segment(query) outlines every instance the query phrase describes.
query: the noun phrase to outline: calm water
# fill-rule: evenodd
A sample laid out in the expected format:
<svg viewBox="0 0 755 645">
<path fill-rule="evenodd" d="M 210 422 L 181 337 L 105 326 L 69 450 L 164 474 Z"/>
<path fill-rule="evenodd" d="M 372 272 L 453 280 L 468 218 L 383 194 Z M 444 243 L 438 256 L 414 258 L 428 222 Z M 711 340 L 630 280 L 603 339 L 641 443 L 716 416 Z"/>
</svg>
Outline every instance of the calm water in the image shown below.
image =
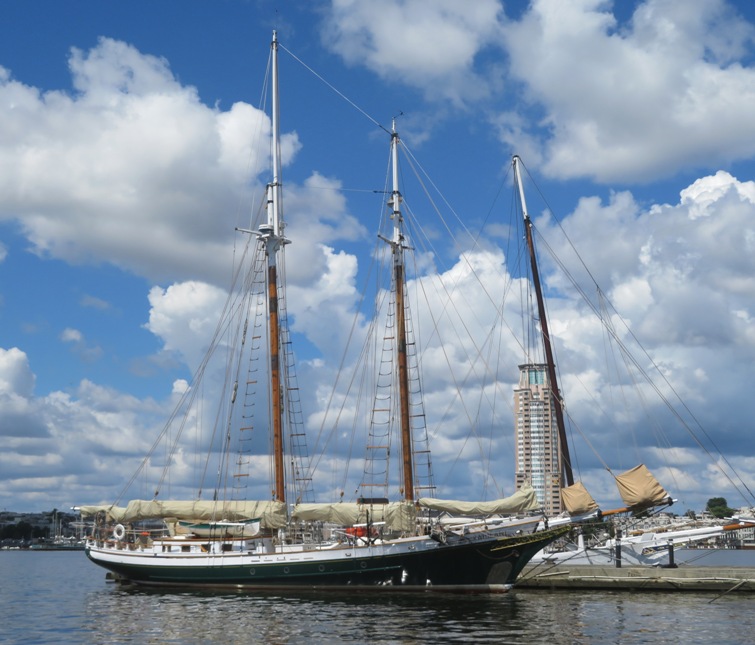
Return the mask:
<svg viewBox="0 0 755 645">
<path fill-rule="evenodd" d="M 105 581 L 104 571 L 88 562 L 83 552 L 0 552 L 0 643 L 174 643 L 189 644 L 212 643 L 464 643 L 753 643 L 755 595 L 730 593 L 711 602 L 718 594 L 695 594 L 519 591 L 505 595 L 300 594 L 221 595 L 155 592 L 129 592 Z"/>
</svg>

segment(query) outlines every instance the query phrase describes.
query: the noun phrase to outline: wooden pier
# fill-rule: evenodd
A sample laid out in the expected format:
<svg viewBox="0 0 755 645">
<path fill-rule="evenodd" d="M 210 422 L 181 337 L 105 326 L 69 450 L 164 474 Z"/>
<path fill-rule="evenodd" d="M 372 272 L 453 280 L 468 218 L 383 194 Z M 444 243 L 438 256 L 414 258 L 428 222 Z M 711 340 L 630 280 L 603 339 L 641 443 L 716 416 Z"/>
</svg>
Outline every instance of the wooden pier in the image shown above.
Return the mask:
<svg viewBox="0 0 755 645">
<path fill-rule="evenodd" d="M 624 567 L 620 568 L 594 565 L 541 565 L 529 565 L 520 575 L 516 584 L 517 588 L 537 589 L 626 590 L 665 591 L 713 591 L 722 593 L 735 592 L 755 592 L 755 568 L 747 567 L 734 567 L 722 568 L 681 566 L 677 568 L 647 567 Z"/>
</svg>

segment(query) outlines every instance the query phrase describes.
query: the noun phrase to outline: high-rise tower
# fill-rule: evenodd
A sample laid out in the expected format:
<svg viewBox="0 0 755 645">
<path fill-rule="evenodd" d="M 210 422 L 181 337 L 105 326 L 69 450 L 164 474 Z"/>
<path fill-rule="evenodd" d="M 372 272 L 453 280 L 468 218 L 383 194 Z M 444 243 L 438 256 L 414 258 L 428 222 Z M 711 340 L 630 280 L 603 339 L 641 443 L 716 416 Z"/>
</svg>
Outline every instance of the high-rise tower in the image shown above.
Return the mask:
<svg viewBox="0 0 755 645">
<path fill-rule="evenodd" d="M 561 461 L 555 405 L 549 380 L 547 365 L 539 363 L 527 363 L 519 366 L 520 372 L 519 386 L 514 389 L 514 407 L 517 449 L 515 462 L 517 491 L 527 480 L 531 483 L 546 514 L 550 516 L 559 514 L 562 510 L 560 493 L 561 483 Z"/>
</svg>

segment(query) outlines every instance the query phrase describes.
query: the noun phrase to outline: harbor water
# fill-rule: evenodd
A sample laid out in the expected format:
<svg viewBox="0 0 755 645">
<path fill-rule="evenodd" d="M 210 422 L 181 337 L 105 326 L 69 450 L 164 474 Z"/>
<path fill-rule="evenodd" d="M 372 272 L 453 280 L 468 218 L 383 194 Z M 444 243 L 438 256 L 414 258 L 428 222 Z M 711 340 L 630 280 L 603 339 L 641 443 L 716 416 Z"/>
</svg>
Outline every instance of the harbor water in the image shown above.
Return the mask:
<svg viewBox="0 0 755 645">
<path fill-rule="evenodd" d="M 0 551 L 0 643 L 179 643 L 183 644 L 236 643 L 536 643 L 750 643 L 755 625 L 754 594 L 517 590 L 509 594 L 491 595 L 372 593 L 295 593 L 223 594 L 130 590 L 106 581 L 104 571 L 89 562 L 82 551 L 57 552 Z"/>
</svg>

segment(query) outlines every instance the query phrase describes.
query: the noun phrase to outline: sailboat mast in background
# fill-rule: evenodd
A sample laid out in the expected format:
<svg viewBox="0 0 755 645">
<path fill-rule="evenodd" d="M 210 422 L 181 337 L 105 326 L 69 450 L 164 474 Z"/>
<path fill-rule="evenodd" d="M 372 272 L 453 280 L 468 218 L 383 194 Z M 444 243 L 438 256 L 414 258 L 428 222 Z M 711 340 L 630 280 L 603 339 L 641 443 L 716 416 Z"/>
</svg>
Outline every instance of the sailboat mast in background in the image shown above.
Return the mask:
<svg viewBox="0 0 755 645">
<path fill-rule="evenodd" d="M 518 190 L 524 219 L 527 244 L 529 253 L 533 284 L 535 290 L 543 343 L 554 410 L 556 418 L 559 442 L 559 475 L 561 479 L 561 487 L 571 486 L 574 482 L 571 461 L 565 428 L 563 406 L 563 402 L 558 385 L 556 370 L 549 333 L 548 322 L 536 258 L 532 228 L 532 224 L 527 209 L 520 168 L 521 160 L 516 154 L 513 158 L 514 175 Z"/>
</svg>

